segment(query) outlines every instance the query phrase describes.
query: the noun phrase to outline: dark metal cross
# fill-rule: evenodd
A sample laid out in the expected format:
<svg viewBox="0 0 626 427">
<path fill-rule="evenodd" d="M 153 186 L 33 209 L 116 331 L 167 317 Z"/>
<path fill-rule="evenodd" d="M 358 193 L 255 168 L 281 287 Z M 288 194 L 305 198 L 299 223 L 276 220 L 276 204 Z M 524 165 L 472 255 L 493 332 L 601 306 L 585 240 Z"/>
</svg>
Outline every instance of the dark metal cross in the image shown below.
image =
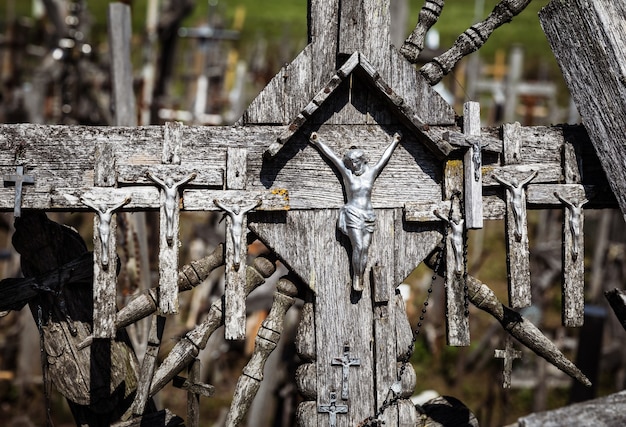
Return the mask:
<svg viewBox="0 0 626 427">
<path fill-rule="evenodd" d="M 348 406 L 344 405 L 336 405 L 336 392 L 332 391 L 330 394 L 330 405 L 322 405 L 318 406 L 318 413 L 329 413 L 329 427 L 336 427 L 337 423 L 336 414 L 346 414 L 348 411 Z"/>
<path fill-rule="evenodd" d="M 34 184 L 34 179 L 32 176 L 24 175 L 24 166 L 17 166 L 16 174 L 12 175 L 5 175 L 3 180 L 5 188 L 6 187 L 11 185 L 15 186 L 15 198 L 14 213 L 14 217 L 17 218 L 21 216 L 22 192 L 23 185 L 30 185 Z"/>
<path fill-rule="evenodd" d="M 505 343 L 505 350 L 497 349 L 496 348 L 494 356 L 497 358 L 501 358 L 504 359 L 503 377 L 503 388 L 507 388 L 507 389 L 511 387 L 511 377 L 513 361 L 515 359 L 520 359 L 522 356 L 522 352 L 514 349 L 512 341 L 510 336 L 507 336 Z"/>
<path fill-rule="evenodd" d="M 349 396 L 349 382 L 348 384 L 349 368 L 352 366 L 360 366 L 360 358 L 349 358 L 350 347 L 345 344 L 343 356 L 334 358 L 331 363 L 334 366 L 342 366 L 342 391 L 341 396 L 342 400 L 348 400 Z"/>
</svg>

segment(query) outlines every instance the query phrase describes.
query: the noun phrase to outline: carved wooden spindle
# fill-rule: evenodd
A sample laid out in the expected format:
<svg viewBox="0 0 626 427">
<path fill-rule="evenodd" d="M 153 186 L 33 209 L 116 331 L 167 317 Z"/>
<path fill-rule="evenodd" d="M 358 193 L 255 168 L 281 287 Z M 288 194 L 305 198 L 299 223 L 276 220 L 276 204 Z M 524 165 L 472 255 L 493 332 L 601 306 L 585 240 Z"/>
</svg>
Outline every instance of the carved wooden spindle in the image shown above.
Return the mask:
<svg viewBox="0 0 626 427">
<path fill-rule="evenodd" d="M 142 363 L 136 395 L 132 407 L 132 412 L 133 416 L 141 416 L 144 412 L 149 399 L 148 395 L 150 388 L 152 378 L 157 362 L 157 358 L 165 325 L 166 318 L 162 316 L 157 315 L 153 316 L 148 338 L 148 343 L 146 352 Z"/>
<path fill-rule="evenodd" d="M 422 67 L 420 71 L 421 73 L 431 85 L 437 84 L 445 75 L 449 73 L 460 60 L 465 56 L 479 49 L 487 40 L 495 29 L 508 22 L 528 6 L 531 0 L 501 0 L 494 8 L 488 17 L 483 21 L 473 25 L 459 36 L 451 48 Z"/>
<path fill-rule="evenodd" d="M 544 336 L 538 328 L 518 313 L 501 303 L 490 288 L 472 276 L 467 275 L 468 296 L 471 303 L 496 318 L 507 332 L 538 355 L 584 385 L 591 386 L 589 379 L 570 361 L 565 357 L 551 340 Z M 424 262 L 431 268 L 435 268 L 435 261 L 437 253 L 440 249 L 436 249 Z M 437 274 L 442 275 L 444 271 L 437 271 Z"/>
<path fill-rule="evenodd" d="M 224 298 L 220 299 L 213 303 L 205 319 L 192 330 L 185 334 L 170 352 L 155 374 L 152 383 L 150 394 L 151 397 L 160 390 L 176 375 L 195 359 L 201 349 L 204 349 L 212 333 L 224 324 Z M 246 296 L 253 290 L 265 282 L 265 278 L 269 277 L 275 270 L 274 264 L 265 258 L 258 257 L 254 261 L 253 266 L 247 266 L 247 277 L 245 291 Z"/>
<path fill-rule="evenodd" d="M 297 291 L 296 285 L 283 277 L 278 283 L 271 309 L 267 317 L 263 322 L 257 334 L 254 351 L 250 360 L 243 370 L 237 384 L 226 420 L 226 425 L 237 426 L 244 418 L 254 399 L 263 379 L 263 371 L 266 361 L 277 345 L 284 327 L 284 320 L 287 310 L 293 305 Z"/>
<path fill-rule="evenodd" d="M 219 244 L 212 253 L 201 259 L 193 261 L 183 266 L 179 271 L 178 282 L 179 292 L 183 292 L 189 290 L 203 282 L 213 270 L 223 264 L 223 245 Z M 154 313 L 158 310 L 158 288 L 152 288 L 135 296 L 126 306 L 116 313 L 115 322 L 115 329 L 118 330 L 136 322 Z M 90 345 L 93 341 L 92 335 L 79 344 L 80 349 Z"/>
<path fill-rule="evenodd" d="M 426 32 L 436 23 L 440 16 L 443 8 L 445 0 L 426 0 L 420 11 L 417 25 L 410 35 L 404 42 L 399 52 L 411 63 L 417 63 L 419 55 L 424 48 Z"/>
</svg>

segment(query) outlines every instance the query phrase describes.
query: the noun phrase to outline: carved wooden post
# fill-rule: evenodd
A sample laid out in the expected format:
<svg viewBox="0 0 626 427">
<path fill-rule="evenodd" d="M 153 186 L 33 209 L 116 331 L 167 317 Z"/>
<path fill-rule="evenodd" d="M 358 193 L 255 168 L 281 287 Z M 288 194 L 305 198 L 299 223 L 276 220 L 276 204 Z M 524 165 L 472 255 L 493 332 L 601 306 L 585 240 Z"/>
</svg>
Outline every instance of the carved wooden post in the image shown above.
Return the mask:
<svg viewBox="0 0 626 427">
<path fill-rule="evenodd" d="M 267 317 L 263 322 L 255 340 L 255 348 L 250 360 L 243 370 L 237 384 L 226 420 L 226 425 L 236 426 L 243 420 L 263 380 L 263 369 L 268 358 L 276 347 L 282 333 L 286 312 L 294 304 L 297 291 L 295 285 L 288 280 L 283 278 L 278 283 L 271 309 Z"/>
</svg>

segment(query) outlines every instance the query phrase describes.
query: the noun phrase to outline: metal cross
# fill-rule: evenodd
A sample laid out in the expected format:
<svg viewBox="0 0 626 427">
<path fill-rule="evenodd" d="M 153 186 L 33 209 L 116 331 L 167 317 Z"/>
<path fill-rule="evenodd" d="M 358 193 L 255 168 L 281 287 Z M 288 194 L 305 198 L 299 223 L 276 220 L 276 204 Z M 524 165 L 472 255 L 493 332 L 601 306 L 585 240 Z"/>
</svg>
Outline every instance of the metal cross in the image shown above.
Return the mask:
<svg viewBox="0 0 626 427">
<path fill-rule="evenodd" d="M 22 192 L 23 185 L 34 184 L 34 178 L 28 175 L 24 175 L 24 166 L 17 166 L 16 174 L 12 175 L 8 175 L 4 176 L 4 187 L 11 185 L 15 186 L 15 198 L 14 213 L 14 217 L 17 218 L 21 216 Z"/>
<path fill-rule="evenodd" d="M 344 347 L 344 352 L 342 357 L 336 357 L 332 359 L 331 365 L 336 366 L 342 366 L 342 391 L 341 396 L 342 400 L 348 400 L 349 396 L 349 385 L 348 381 L 349 369 L 352 366 L 360 366 L 360 358 L 349 358 L 350 347 L 346 344 Z"/>
<path fill-rule="evenodd" d="M 344 414 L 348 412 L 348 406 L 344 405 L 336 405 L 336 392 L 332 391 L 330 393 L 330 405 L 322 405 L 318 406 L 318 413 L 329 413 L 329 427 L 336 427 L 337 423 L 336 414 Z"/>
<path fill-rule="evenodd" d="M 496 348 L 494 356 L 497 358 L 501 358 L 504 359 L 503 377 L 503 388 L 507 389 L 511 387 L 511 377 L 513 361 L 515 359 L 521 359 L 522 355 L 522 352 L 514 349 L 512 341 L 510 336 L 507 336 L 505 342 L 505 350 L 497 349 Z"/>
</svg>

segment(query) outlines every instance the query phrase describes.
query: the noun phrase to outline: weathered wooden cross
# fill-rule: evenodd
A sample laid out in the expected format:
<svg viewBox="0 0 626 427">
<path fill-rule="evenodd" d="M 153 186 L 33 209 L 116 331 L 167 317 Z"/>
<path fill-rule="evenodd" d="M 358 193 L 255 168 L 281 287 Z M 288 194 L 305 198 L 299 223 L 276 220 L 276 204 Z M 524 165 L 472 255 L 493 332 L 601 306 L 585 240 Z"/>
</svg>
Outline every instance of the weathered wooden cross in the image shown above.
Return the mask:
<svg viewBox="0 0 626 427">
<path fill-rule="evenodd" d="M 565 279 L 564 320 L 569 324 L 580 324 L 583 298 L 582 203 L 598 203 L 591 186 L 606 182 L 582 175 L 581 170 L 595 161 L 584 149 L 588 139 L 582 127 L 523 127 L 516 124 L 497 129 L 481 129 L 478 105 L 470 103 L 465 106 L 462 127 L 451 108 L 432 90 L 428 81 L 447 70 L 445 61 L 432 64 L 421 74 L 389 43 L 389 0 L 310 0 L 310 44 L 270 82 L 249 107 L 235 127 L 189 127 L 171 123 L 164 126 L 98 128 L 26 125 L 0 125 L 0 174 L 7 175 L 26 163 L 35 183 L 18 200 L 12 189 L 0 188 L 0 210 L 15 210 L 19 201 L 24 211 L 85 211 L 90 206 L 97 211 L 94 228 L 94 337 L 84 340 L 83 347 L 115 337 L 117 329 L 155 310 L 163 314 L 176 312 L 178 289 L 187 286 L 189 269 L 176 275 L 179 211 L 226 211 L 226 300 L 213 305 L 206 321 L 187 333 L 142 390 L 142 399 L 154 394 L 194 359 L 215 329 L 225 322 L 227 338 L 243 337 L 246 294 L 264 279 L 246 264 L 246 229 L 266 244 L 304 285 L 298 294 L 306 300 L 296 346 L 305 363 L 299 368 L 298 384 L 306 399 L 298 408 L 298 425 L 317 426 L 331 425 L 352 426 L 374 417 L 390 425 L 414 425 L 418 414 L 409 399 L 416 382 L 413 370 L 402 362 L 413 341 L 402 298 L 395 288 L 447 237 L 445 244 L 447 342 L 453 345 L 470 345 L 468 300 L 483 308 L 484 303 L 464 263 L 467 229 L 479 228 L 485 219 L 506 219 L 510 307 L 530 305 L 526 208 L 564 207 L 569 214 L 569 225 L 564 226 L 565 262 L 571 263 Z M 161 259 L 159 290 L 144 293 L 131 308 L 115 313 L 115 248 L 113 211 L 161 211 L 160 242 Z M 529 338 L 527 323 L 491 301 L 488 310 L 512 333 Z M 258 362 L 236 393 L 254 389 L 267 349 L 260 345 Z M 349 361 L 336 368 L 336 357 L 347 348 L 358 357 L 360 367 L 345 375 Z M 274 344 L 280 334 L 273 322 L 264 331 Z M 384 405 L 391 389 L 398 398 L 392 405 Z M 347 404 L 335 405 L 339 387 Z M 421 15 L 418 26 L 425 27 L 428 14 Z M 278 312 L 283 313 L 289 307 L 285 299 Z M 293 300 L 293 289 L 284 294 Z M 327 148 L 315 143 L 317 137 Z"/>
</svg>

